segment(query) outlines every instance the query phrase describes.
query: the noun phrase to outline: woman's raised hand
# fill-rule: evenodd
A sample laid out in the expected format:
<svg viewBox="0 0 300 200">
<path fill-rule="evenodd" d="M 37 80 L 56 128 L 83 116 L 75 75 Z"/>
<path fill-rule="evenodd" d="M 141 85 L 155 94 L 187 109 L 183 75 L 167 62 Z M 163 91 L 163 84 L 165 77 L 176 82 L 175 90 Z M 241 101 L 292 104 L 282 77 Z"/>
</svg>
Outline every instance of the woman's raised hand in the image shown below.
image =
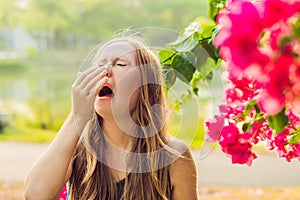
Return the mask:
<svg viewBox="0 0 300 200">
<path fill-rule="evenodd" d="M 95 98 L 100 89 L 107 83 L 107 72 L 105 68 L 93 67 L 79 74 L 76 80 L 72 86 L 72 111 L 58 133 L 54 140 L 40 158 L 34 165 L 28 174 L 25 183 L 25 199 L 36 199 L 37 197 L 40 199 L 56 199 L 57 194 L 61 189 L 61 188 L 69 179 L 72 172 L 72 163 L 75 149 L 78 144 L 78 140 L 85 126 L 92 116 L 94 111 L 94 104 Z"/>
<path fill-rule="evenodd" d="M 78 73 L 78 77 L 72 86 L 72 113 L 74 122 L 78 131 L 80 134 L 86 124 L 91 118 L 93 114 L 94 110 L 94 104 L 95 98 L 98 93 L 107 82 L 107 71 L 105 68 L 95 67 L 91 67 L 85 71 Z"/>
</svg>

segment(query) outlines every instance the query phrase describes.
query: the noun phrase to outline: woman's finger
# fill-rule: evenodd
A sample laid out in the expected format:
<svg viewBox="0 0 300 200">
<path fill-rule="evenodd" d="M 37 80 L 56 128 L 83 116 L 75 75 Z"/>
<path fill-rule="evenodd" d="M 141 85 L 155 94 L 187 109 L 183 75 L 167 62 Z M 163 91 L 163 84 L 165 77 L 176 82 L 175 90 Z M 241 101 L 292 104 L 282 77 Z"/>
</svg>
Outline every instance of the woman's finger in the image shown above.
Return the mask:
<svg viewBox="0 0 300 200">
<path fill-rule="evenodd" d="M 99 81 L 97 83 L 94 88 L 93 86 L 90 90 L 91 92 L 89 93 L 95 96 L 97 96 L 97 95 L 99 92 L 107 82 L 108 78 L 109 77 L 104 76 L 106 77 L 104 77 Z"/>
<path fill-rule="evenodd" d="M 99 75 L 95 76 L 91 79 L 90 79 L 84 89 L 88 91 L 94 90 L 92 89 L 97 85 L 99 81 L 103 79 L 105 77 L 106 77 L 107 72 L 105 71 L 104 71 Z"/>
<path fill-rule="evenodd" d="M 78 73 L 78 76 L 74 84 L 76 86 L 80 85 L 84 79 L 85 79 L 87 75 L 97 70 L 98 69 L 100 68 L 98 67 L 92 67 L 83 72 Z"/>
<path fill-rule="evenodd" d="M 98 68 L 97 70 L 93 71 L 90 73 L 86 75 L 86 76 L 81 82 L 79 86 L 80 87 L 84 89 L 88 88 L 87 87 L 87 85 L 91 85 L 90 84 L 91 81 L 92 83 L 95 78 L 99 79 L 97 81 L 103 77 L 107 74 L 107 71 L 104 69 L 102 69 Z"/>
</svg>

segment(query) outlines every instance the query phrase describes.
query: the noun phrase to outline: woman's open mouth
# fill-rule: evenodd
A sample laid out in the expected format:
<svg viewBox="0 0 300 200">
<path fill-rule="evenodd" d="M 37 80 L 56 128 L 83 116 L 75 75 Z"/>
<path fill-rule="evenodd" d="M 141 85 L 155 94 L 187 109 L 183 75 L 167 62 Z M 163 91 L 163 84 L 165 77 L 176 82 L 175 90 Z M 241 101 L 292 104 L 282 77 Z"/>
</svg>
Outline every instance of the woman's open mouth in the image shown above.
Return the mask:
<svg viewBox="0 0 300 200">
<path fill-rule="evenodd" d="M 107 97 L 111 98 L 115 95 L 114 94 L 111 88 L 107 86 L 105 86 L 99 91 L 98 96 L 101 97 Z"/>
</svg>

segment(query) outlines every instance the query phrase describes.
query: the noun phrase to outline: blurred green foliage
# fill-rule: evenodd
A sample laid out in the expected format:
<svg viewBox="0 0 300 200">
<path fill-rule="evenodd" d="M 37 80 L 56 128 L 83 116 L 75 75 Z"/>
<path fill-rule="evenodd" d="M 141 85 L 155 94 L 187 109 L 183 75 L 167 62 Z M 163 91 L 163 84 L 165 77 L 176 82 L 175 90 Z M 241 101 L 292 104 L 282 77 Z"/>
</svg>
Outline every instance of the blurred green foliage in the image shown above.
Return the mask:
<svg viewBox="0 0 300 200">
<path fill-rule="evenodd" d="M 26 142 L 45 143 L 47 143 L 53 140 L 56 134 L 56 131 L 50 130 L 40 129 L 28 127 L 29 126 L 20 128 L 12 126 L 9 126 L 4 129 L 3 133 L 0 134 L 0 141 L 7 141 Z"/>
<path fill-rule="evenodd" d="M 117 30 L 130 28 L 153 27 L 160 27 L 175 30 L 179 30 L 199 15 L 206 16 L 208 11 L 208 6 L 206 1 L 198 0 L 162 0 L 69 0 L 32 0 L 28 1 L 20 0 L 0 0 L 0 29 L 4 32 L 14 27 L 22 27 L 32 34 L 32 36 L 39 40 L 46 40 L 49 48 L 79 47 L 89 42 L 94 41 L 98 42 L 108 38 Z"/>
<path fill-rule="evenodd" d="M 23 61 L 21 60 L 0 60 L 0 77 L 3 78 L 9 76 L 18 76 L 26 72 L 27 71 L 29 66 Z"/>
<path fill-rule="evenodd" d="M 60 127 L 70 111 L 71 107 L 71 86 L 73 83 L 77 72 L 81 63 L 81 59 L 86 53 L 85 51 L 79 52 L 74 50 L 70 51 L 65 50 L 63 51 L 43 51 L 37 52 L 38 55 L 24 59 L 8 60 L 0 60 L 0 113 L 2 109 L 8 110 L 9 116 L 9 125 L 17 130 L 25 130 L 29 128 L 57 131 Z M 6 134 L 6 138 L 10 134 Z M 16 136 L 16 133 L 11 136 Z"/>
</svg>

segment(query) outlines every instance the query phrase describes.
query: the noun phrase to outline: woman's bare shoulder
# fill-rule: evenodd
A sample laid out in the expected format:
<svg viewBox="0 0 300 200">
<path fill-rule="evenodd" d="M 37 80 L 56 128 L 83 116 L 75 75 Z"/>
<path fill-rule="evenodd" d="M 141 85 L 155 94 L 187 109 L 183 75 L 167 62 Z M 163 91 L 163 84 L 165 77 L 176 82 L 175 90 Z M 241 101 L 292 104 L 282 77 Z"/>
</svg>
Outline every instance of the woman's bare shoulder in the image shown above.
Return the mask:
<svg viewBox="0 0 300 200">
<path fill-rule="evenodd" d="M 185 170 L 191 169 L 191 171 L 194 171 L 195 169 L 195 164 L 191 149 L 190 148 L 188 144 L 187 144 L 183 141 L 175 137 L 171 136 L 169 138 L 169 142 L 168 146 L 176 152 L 176 159 L 174 159 L 170 166 L 171 173 L 176 175 L 175 178 L 181 173 L 184 173 Z"/>
<path fill-rule="evenodd" d="M 174 199 L 197 199 L 197 174 L 196 165 L 193 157 L 192 152 L 188 144 L 177 138 L 171 136 L 169 146 L 173 149 L 177 151 L 180 155 L 170 165 L 170 174 L 171 180 L 174 190 Z"/>
<path fill-rule="evenodd" d="M 169 141 L 168 146 L 179 153 L 180 155 L 185 156 L 183 155 L 187 153 L 190 152 L 190 148 L 188 144 L 181 140 L 175 137 L 170 135 L 169 137 Z"/>
</svg>

